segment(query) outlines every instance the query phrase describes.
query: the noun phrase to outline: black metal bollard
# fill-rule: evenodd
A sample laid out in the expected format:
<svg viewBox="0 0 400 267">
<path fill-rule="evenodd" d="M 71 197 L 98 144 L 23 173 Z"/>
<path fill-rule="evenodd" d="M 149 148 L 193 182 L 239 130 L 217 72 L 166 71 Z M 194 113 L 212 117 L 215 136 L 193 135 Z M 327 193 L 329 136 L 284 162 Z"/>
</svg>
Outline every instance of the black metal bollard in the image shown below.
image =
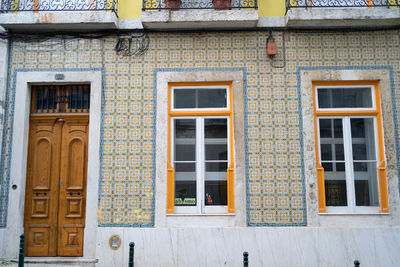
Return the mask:
<svg viewBox="0 0 400 267">
<path fill-rule="evenodd" d="M 22 234 L 21 233 L 20 238 L 19 252 L 18 267 L 23 267 L 24 265 L 24 250 L 25 240 L 25 236 L 26 235 Z"/>
<path fill-rule="evenodd" d="M 243 255 L 243 267 L 248 267 L 248 263 L 249 263 L 248 257 L 249 253 L 248 252 L 244 252 Z"/>
<path fill-rule="evenodd" d="M 134 248 L 135 244 L 134 242 L 130 242 L 129 245 L 129 267 L 134 267 Z"/>
<path fill-rule="evenodd" d="M 357 260 L 355 260 L 354 263 L 354 267 L 359 267 L 360 266 L 360 262 Z"/>
</svg>

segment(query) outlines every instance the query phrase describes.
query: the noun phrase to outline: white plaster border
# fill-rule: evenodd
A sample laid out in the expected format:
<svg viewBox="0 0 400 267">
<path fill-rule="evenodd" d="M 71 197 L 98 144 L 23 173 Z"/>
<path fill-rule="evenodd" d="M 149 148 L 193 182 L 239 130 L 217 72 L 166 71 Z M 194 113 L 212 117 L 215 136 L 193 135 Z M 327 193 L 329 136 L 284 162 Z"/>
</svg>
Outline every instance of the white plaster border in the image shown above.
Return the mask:
<svg viewBox="0 0 400 267">
<path fill-rule="evenodd" d="M 56 84 L 79 83 L 90 83 L 90 104 L 89 127 L 88 164 L 86 206 L 86 217 L 84 235 L 84 247 L 83 258 L 94 258 L 96 254 L 96 247 L 94 240 L 96 241 L 97 221 L 98 185 L 100 166 L 99 155 L 100 151 L 101 107 L 102 75 L 102 71 L 88 71 L 46 71 L 18 72 L 16 76 L 14 122 L 13 124 L 12 143 L 11 168 L 10 173 L 10 184 L 7 227 L 4 230 L 4 238 L 3 242 L 8 245 L 3 247 L 2 258 L 15 258 L 18 254 L 19 235 L 23 233 L 26 175 L 27 154 L 29 131 L 30 97 L 30 84 Z M 65 78 L 61 81 L 55 80 L 55 74 L 63 74 Z M 16 190 L 10 189 L 13 184 L 18 185 Z"/>
<path fill-rule="evenodd" d="M 390 69 L 344 69 L 340 70 L 326 69 L 318 69 L 314 70 L 306 69 L 300 69 L 299 76 L 301 87 L 301 94 L 304 154 L 304 165 L 307 207 L 307 218 L 308 226 L 334 226 L 355 227 L 360 225 L 367 226 L 391 226 L 400 224 L 399 201 L 398 178 L 395 131 L 393 112 Z M 383 124 L 385 155 L 386 160 L 389 204 L 390 215 L 386 216 L 380 216 L 383 214 L 318 214 L 318 200 L 316 170 L 314 119 L 312 85 L 312 81 L 361 81 L 364 80 L 379 80 Z"/>
<path fill-rule="evenodd" d="M 206 71 L 158 71 L 156 84 L 157 94 L 156 105 L 157 109 L 156 120 L 156 173 L 155 190 L 156 194 L 155 199 L 155 228 L 170 227 L 221 227 L 246 226 L 246 204 L 247 200 L 246 195 L 245 158 L 244 133 L 244 75 L 243 71 Z M 235 215 L 226 214 L 214 215 L 182 215 L 178 214 L 170 215 L 166 215 L 167 169 L 167 135 L 168 95 L 168 82 L 209 82 L 212 81 L 222 81 L 220 82 L 232 81 L 233 97 L 234 142 L 235 176 L 234 182 L 235 186 Z"/>
</svg>

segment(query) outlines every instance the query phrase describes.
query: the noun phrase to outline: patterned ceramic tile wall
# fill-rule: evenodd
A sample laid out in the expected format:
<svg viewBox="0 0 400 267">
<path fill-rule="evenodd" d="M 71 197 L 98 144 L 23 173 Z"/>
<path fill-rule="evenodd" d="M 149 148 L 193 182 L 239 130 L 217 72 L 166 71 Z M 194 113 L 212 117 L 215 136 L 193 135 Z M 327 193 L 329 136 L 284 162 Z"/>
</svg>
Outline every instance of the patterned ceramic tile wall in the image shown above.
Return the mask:
<svg viewBox="0 0 400 267">
<path fill-rule="evenodd" d="M 8 105 L 1 163 L 1 208 L 0 225 L 5 227 L 7 215 L 6 211 L 9 181 L 12 123 L 14 104 L 15 75 L 19 71 L 60 69 L 65 71 L 74 70 L 102 69 L 105 75 L 104 88 L 102 150 L 101 191 L 99 197 L 99 226 L 152 226 L 154 222 L 154 174 L 153 119 L 155 109 L 153 102 L 153 75 L 155 69 L 172 68 L 186 69 L 245 68 L 247 76 L 245 105 L 247 109 L 246 164 L 248 225 L 306 225 L 304 181 L 302 154 L 302 133 L 296 72 L 298 67 L 351 66 L 363 67 L 389 65 L 393 67 L 393 80 L 396 108 L 400 110 L 400 51 L 399 31 L 380 32 L 325 32 L 289 33 L 286 37 L 286 68 L 279 68 L 284 62 L 282 58 L 282 32 L 274 33 L 279 52 L 273 68 L 266 54 L 265 44 L 268 32 L 174 33 L 150 33 L 150 49 L 144 57 L 119 57 L 115 52 L 116 38 L 112 36 L 98 40 L 70 39 L 52 39 L 42 42 L 27 43 L 20 41 L 13 41 L 9 73 L 10 77 L 6 101 Z"/>
</svg>

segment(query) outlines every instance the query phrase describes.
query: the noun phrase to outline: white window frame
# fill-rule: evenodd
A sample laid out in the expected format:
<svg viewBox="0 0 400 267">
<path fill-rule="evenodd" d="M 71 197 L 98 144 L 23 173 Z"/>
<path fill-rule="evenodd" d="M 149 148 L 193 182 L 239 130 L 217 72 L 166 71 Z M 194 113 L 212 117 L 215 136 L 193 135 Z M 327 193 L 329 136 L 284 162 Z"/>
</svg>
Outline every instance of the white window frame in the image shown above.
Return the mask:
<svg viewBox="0 0 400 267">
<path fill-rule="evenodd" d="M 229 86 L 223 85 L 216 85 L 214 86 L 175 86 L 171 87 L 171 111 L 182 111 L 180 112 L 189 111 L 214 111 L 229 110 L 230 104 L 230 97 L 229 92 L 230 94 Z M 213 89 L 225 89 L 226 93 L 226 107 L 222 108 L 175 108 L 174 105 L 174 99 L 175 93 L 174 95 L 175 90 L 182 90 L 185 89 L 198 89 L 202 90 Z"/>
<path fill-rule="evenodd" d="M 379 163 L 378 145 L 377 132 L 377 124 L 375 116 L 318 116 L 317 119 L 318 132 L 319 158 L 320 163 L 322 167 L 321 147 L 320 126 L 320 119 L 342 119 L 343 139 L 344 154 L 345 174 L 346 188 L 347 206 L 326 206 L 327 213 L 378 213 L 380 209 L 379 196 L 379 192 L 377 192 L 377 198 L 378 206 L 356 206 L 355 185 L 355 178 L 352 145 L 351 131 L 350 120 L 354 118 L 373 118 L 374 134 L 375 158 L 377 168 Z M 378 171 L 375 169 L 377 179 L 376 183 L 378 186 Z M 325 170 L 325 175 L 324 179 L 327 180 L 327 173 Z"/>
<path fill-rule="evenodd" d="M 380 162 L 379 155 L 377 124 L 376 116 L 370 115 L 361 116 L 351 115 L 350 111 L 372 111 L 376 110 L 375 95 L 375 87 L 372 85 L 351 85 L 347 86 L 339 85 L 331 85 L 327 86 L 315 86 L 316 104 L 316 111 L 338 111 L 349 112 L 349 115 L 338 116 L 334 115 L 317 115 L 317 130 L 319 161 L 319 163 L 322 167 L 321 151 L 320 124 L 320 119 L 333 119 L 338 118 L 342 119 L 344 153 L 345 159 L 344 161 L 345 165 L 345 171 L 347 206 L 330 206 L 326 205 L 326 213 L 347 213 L 362 214 L 379 213 L 380 209 L 379 196 L 379 187 L 377 192 L 378 198 L 378 206 L 356 206 L 354 175 L 353 164 L 352 143 L 351 136 L 350 119 L 355 118 L 373 118 L 374 130 L 374 135 L 375 155 L 377 164 L 375 165 L 378 167 Z M 318 89 L 335 88 L 336 86 L 338 89 L 355 88 L 370 88 L 372 108 L 320 108 L 318 101 Z M 377 185 L 379 184 L 378 177 L 378 171 L 376 168 Z M 326 180 L 326 171 L 323 179 Z"/>
<path fill-rule="evenodd" d="M 205 203 L 205 165 L 205 149 L 204 126 L 204 119 L 227 119 L 227 138 L 226 142 L 227 146 L 227 168 L 230 164 L 230 139 L 231 141 L 230 132 L 230 121 L 229 116 L 176 116 L 171 118 L 171 162 L 175 170 L 175 145 L 174 141 L 175 133 L 175 125 L 174 121 L 177 119 L 194 119 L 196 122 L 196 135 L 195 139 L 196 149 L 196 158 L 194 163 L 196 164 L 196 206 L 175 206 L 175 213 L 188 214 L 219 214 L 227 212 L 227 205 L 206 206 Z"/>
<path fill-rule="evenodd" d="M 375 90 L 374 86 L 366 85 L 350 85 L 342 86 L 344 85 L 336 86 L 332 86 L 316 86 L 316 93 L 315 91 L 316 99 L 316 105 L 317 111 L 345 111 L 358 110 L 356 111 L 362 110 L 366 110 L 370 111 L 372 110 L 376 110 L 375 95 Z M 371 99 L 372 107 L 370 108 L 366 108 L 362 107 L 358 108 L 321 108 L 319 107 L 318 96 L 318 89 L 329 89 L 334 88 L 336 87 L 339 89 L 347 89 L 366 88 L 370 88 L 371 95 Z"/>
</svg>

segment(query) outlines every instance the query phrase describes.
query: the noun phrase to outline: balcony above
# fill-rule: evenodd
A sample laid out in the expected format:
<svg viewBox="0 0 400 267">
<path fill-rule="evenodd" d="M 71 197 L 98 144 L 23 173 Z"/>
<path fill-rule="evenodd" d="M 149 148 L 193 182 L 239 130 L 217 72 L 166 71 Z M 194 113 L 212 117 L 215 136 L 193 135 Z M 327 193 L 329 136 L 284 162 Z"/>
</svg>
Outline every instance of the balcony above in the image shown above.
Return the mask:
<svg viewBox="0 0 400 267">
<path fill-rule="evenodd" d="M 117 0 L 59 0 L 55 1 L 49 0 L 2 0 L 1 4 L 0 25 L 8 30 L 19 32 L 40 31 L 87 31 L 111 29 L 115 29 L 117 24 L 117 16 L 116 14 Z"/>
<path fill-rule="evenodd" d="M 400 24 L 400 0 L 313 0 L 286 0 L 287 22 L 287 27 L 300 28 L 375 28 L 398 27 Z"/>
<path fill-rule="evenodd" d="M 235 29 L 256 27 L 258 21 L 257 0 L 143 0 L 142 24 L 144 28 L 164 30 L 177 29 L 183 29 L 187 30 L 196 29 Z"/>
</svg>

